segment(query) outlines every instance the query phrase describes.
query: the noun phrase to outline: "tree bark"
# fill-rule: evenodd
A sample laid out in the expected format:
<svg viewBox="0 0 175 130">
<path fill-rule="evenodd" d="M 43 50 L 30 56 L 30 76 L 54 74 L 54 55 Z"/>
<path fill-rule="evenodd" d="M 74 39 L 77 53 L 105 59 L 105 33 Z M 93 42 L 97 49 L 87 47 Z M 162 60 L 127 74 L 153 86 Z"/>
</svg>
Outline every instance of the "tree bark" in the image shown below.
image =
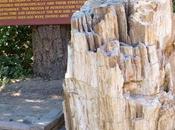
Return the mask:
<svg viewBox="0 0 175 130">
<path fill-rule="evenodd" d="M 33 34 L 32 36 L 34 60 L 33 69 L 35 75 L 43 78 L 50 79 L 59 79 L 64 78 L 65 72 L 66 72 L 67 58 L 67 45 L 70 39 L 70 25 L 50 25 L 48 26 L 45 25 L 41 26 L 37 26 L 33 28 Z"/>
<path fill-rule="evenodd" d="M 175 85 L 173 80 L 175 76 L 174 49 L 174 42 L 172 20 L 172 0 L 128 0 L 113 1 L 105 0 L 90 0 L 83 6 L 83 11 L 77 12 L 73 15 L 71 23 L 72 27 L 71 36 L 71 43 L 68 48 L 68 67 L 65 80 L 64 91 L 65 97 L 64 106 L 66 125 L 67 130 L 175 130 L 175 114 L 174 110 L 175 106 Z"/>
</svg>

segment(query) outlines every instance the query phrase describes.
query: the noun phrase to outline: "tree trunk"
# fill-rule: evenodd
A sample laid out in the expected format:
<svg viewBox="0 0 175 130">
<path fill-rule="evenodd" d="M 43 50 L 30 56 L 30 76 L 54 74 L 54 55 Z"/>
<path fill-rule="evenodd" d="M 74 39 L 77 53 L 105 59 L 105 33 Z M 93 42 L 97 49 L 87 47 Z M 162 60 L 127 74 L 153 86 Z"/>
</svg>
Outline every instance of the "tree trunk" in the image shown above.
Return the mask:
<svg viewBox="0 0 175 130">
<path fill-rule="evenodd" d="M 67 60 L 67 45 L 70 39 L 70 25 L 50 25 L 48 26 L 37 26 L 33 28 L 33 36 L 32 34 L 33 40 L 33 47 L 34 59 L 33 70 L 35 75 L 43 78 L 52 79 L 59 79 L 64 78 L 66 70 Z"/>
<path fill-rule="evenodd" d="M 64 88 L 65 99 L 64 106 L 66 125 L 67 130 L 175 130 L 175 114 L 174 110 L 175 106 L 175 90 L 174 81 L 175 74 L 174 65 L 174 46 L 172 34 L 172 4 L 171 0 L 133 0 L 128 2 L 120 0 L 117 4 L 112 1 L 104 0 L 100 3 L 100 0 L 90 0 L 84 5 L 83 12 L 77 12 L 73 15 L 71 24 L 72 26 L 71 43 L 68 48 L 68 65 Z"/>
</svg>

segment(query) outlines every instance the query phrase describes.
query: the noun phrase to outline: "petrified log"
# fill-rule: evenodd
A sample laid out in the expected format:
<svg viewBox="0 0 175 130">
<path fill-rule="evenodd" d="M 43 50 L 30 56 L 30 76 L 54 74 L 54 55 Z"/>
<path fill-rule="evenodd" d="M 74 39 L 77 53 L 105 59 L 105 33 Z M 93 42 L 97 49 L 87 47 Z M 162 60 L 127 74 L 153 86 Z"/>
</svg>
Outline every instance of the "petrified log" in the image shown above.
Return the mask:
<svg viewBox="0 0 175 130">
<path fill-rule="evenodd" d="M 76 12 L 72 17 L 71 26 L 71 43 L 68 49 L 68 64 L 64 88 L 65 100 L 64 105 L 66 125 L 67 130 L 175 130 L 175 77 L 175 73 L 174 69 L 175 65 L 174 61 L 175 57 L 173 33 L 173 21 L 172 4 L 171 0 L 114 0 L 102 1 L 88 0 L 80 11 Z"/>
</svg>

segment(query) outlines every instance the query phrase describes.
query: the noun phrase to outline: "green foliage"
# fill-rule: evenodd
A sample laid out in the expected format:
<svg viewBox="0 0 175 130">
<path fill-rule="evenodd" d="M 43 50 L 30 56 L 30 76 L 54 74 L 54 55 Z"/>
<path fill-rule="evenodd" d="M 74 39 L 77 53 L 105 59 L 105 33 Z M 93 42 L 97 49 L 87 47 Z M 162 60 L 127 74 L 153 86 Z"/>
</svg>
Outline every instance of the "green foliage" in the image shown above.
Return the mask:
<svg viewBox="0 0 175 130">
<path fill-rule="evenodd" d="M 173 0 L 173 10 L 175 13 L 175 0 Z"/>
<path fill-rule="evenodd" d="M 32 32 L 30 26 L 7 26 L 5 27 L 0 27 L 0 81 L 1 83 L 3 79 L 15 79 L 23 77 L 28 75 L 32 73 L 31 65 L 32 63 L 32 53 L 31 34 Z"/>
</svg>

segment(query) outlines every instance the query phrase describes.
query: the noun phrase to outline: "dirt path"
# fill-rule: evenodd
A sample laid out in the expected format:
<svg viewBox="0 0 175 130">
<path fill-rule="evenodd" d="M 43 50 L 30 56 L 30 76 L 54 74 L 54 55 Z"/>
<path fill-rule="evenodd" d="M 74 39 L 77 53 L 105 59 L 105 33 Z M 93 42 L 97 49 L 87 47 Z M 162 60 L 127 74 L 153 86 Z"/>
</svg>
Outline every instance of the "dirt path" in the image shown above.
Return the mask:
<svg viewBox="0 0 175 130">
<path fill-rule="evenodd" d="M 21 123 L 23 124 L 32 126 L 37 125 L 41 125 L 43 126 L 48 124 L 51 120 L 55 120 L 60 113 L 62 113 L 62 100 L 63 102 L 62 93 L 62 80 L 46 81 L 39 79 L 30 79 L 28 80 L 13 84 L 9 85 L 8 84 L 2 92 L 0 92 L 0 121 L 6 122 L 11 123 L 9 122 L 16 123 Z"/>
</svg>

